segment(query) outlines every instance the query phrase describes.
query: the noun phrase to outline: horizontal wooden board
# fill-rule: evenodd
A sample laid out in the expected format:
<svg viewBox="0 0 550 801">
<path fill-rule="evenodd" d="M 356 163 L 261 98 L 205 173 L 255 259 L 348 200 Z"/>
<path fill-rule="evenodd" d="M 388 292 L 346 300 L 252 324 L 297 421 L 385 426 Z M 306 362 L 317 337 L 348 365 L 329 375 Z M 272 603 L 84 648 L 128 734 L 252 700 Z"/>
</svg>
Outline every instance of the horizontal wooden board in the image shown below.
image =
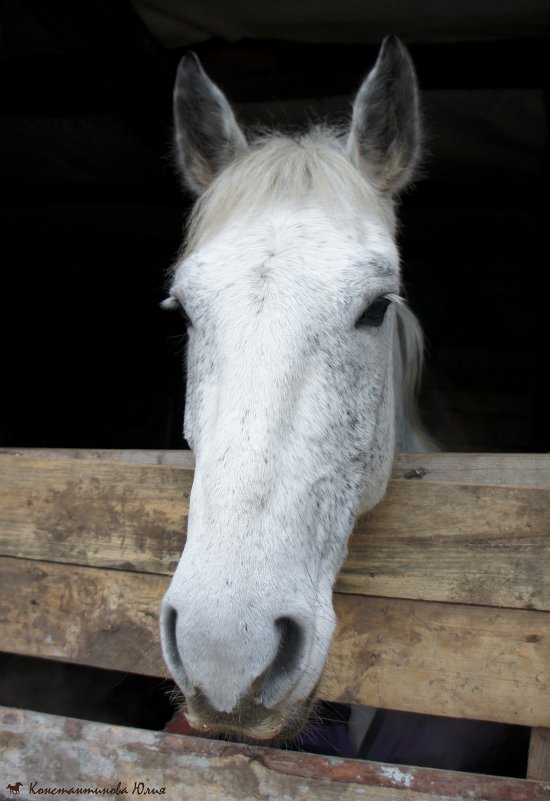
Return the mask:
<svg viewBox="0 0 550 801">
<path fill-rule="evenodd" d="M 350 542 L 349 555 L 336 582 L 338 591 L 356 594 L 550 610 L 550 486 L 501 486 L 455 483 L 450 481 L 414 480 L 415 476 L 447 475 L 449 458 L 438 467 L 429 467 L 424 455 L 401 462 L 402 478 L 391 481 L 385 500 L 372 512 L 359 520 Z M 0 555 L 171 575 L 181 554 L 193 473 L 190 468 L 97 459 L 49 459 L 1 454 L 0 459 Z M 453 468 L 471 479 L 477 472 L 496 471 L 488 459 L 463 460 Z M 512 460 L 504 475 L 521 472 L 521 461 Z M 539 483 L 546 469 L 542 466 L 533 480 Z"/>
<path fill-rule="evenodd" d="M 341 591 L 372 595 L 550 610 L 550 489 L 536 488 L 468 485 L 430 482 L 425 484 L 397 481 L 391 484 L 386 498 L 367 516 L 359 521 L 351 538 L 348 557 L 337 581 L 337 588 Z"/>
<path fill-rule="evenodd" d="M 172 574 L 183 548 L 189 495 L 194 474 L 190 469 L 98 460 L 52 460 L 0 455 L 0 554 L 31 558 L 167 574 Z"/>
<path fill-rule="evenodd" d="M 433 453 L 395 453 L 392 475 L 393 479 L 410 477 L 411 470 L 421 469 L 424 482 L 429 480 L 482 484 L 503 484 L 513 486 L 550 486 L 550 454 L 456 453 L 437 452 Z M 60 449 L 22 448 L 0 448 L 0 456 L 4 455 L 51 460 L 84 460 L 122 462 L 137 464 L 163 465 L 194 469 L 194 456 L 190 450 L 162 450 Z"/>
<path fill-rule="evenodd" d="M 311 801 L 462 801 L 548 801 L 548 786 L 537 782 L 343 759 L 122 727 L 0 707 L 1 776 L 11 783 L 21 782 L 19 798 L 23 801 L 38 797 L 39 788 L 119 788 L 119 796 L 126 787 L 127 797 L 145 795 L 145 788 L 165 792 L 156 794 L 150 792 L 147 797 L 204 801 Z M 0 800 L 10 798 L 2 782 Z"/>
<path fill-rule="evenodd" d="M 88 568 L 44 562 L 0 557 L 0 647 L 13 653 L 57 659 L 83 665 L 157 676 L 168 675 L 161 656 L 159 633 L 159 604 L 169 582 L 169 578 L 130 571 Z"/>
<path fill-rule="evenodd" d="M 322 698 L 400 710 L 528 725 L 549 725 L 538 721 L 550 721 L 550 615 L 544 612 L 476 607 L 395 599 L 356 597 L 336 594 L 335 603 L 339 624 L 337 635 L 320 691 Z"/>
<path fill-rule="evenodd" d="M 456 482 L 466 484 L 550 487 L 550 454 L 502 454 L 480 453 L 441 453 L 424 454 L 396 454 L 392 472 L 392 479 L 412 477 L 411 471 L 420 469 L 423 481 Z"/>
<path fill-rule="evenodd" d="M 118 462 L 133 464 L 156 465 L 165 465 L 175 467 L 194 468 L 195 460 L 191 450 L 149 450 L 127 449 L 90 449 L 68 448 L 25 448 L 3 447 L 0 451 L 0 455 L 52 460 L 84 460 Z"/>
<path fill-rule="evenodd" d="M 539 726 L 550 726 L 550 617 L 547 613 L 344 595 L 336 593 L 335 604 L 339 625 L 320 696 L 333 700 L 428 713 Z M 4 588 L 0 601 L 1 640 L 14 653 L 55 658 L 94 666 L 160 676 L 166 675 L 158 639 L 158 613 L 160 601 L 168 582 L 168 578 L 125 571 L 79 567 L 3 557 L 0 561 L 0 585 Z"/>
</svg>

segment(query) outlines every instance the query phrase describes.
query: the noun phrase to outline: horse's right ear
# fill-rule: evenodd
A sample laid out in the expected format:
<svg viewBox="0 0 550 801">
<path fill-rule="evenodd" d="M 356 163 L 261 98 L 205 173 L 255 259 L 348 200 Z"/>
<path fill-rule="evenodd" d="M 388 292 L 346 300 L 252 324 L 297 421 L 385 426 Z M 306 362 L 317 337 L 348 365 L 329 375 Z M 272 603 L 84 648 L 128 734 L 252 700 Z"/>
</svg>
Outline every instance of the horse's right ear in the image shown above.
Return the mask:
<svg viewBox="0 0 550 801">
<path fill-rule="evenodd" d="M 206 75 L 198 58 L 194 53 L 187 53 L 179 62 L 173 97 L 174 131 L 176 162 L 185 187 L 198 196 L 205 191 L 212 181 L 233 159 L 246 150 L 247 144 L 243 133 L 237 123 L 232 110 L 224 94 Z"/>
</svg>

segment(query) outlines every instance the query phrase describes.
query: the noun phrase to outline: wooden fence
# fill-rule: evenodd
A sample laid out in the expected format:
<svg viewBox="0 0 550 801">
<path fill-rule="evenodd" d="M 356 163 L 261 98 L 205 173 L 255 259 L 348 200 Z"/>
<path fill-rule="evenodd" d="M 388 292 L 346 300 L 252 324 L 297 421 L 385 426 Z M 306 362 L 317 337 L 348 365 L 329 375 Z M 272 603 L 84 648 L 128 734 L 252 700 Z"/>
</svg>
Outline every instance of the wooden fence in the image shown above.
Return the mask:
<svg viewBox="0 0 550 801">
<path fill-rule="evenodd" d="M 132 768 L 132 775 L 163 770 L 173 798 L 232 798 L 311 797 L 344 798 L 417 799 L 432 798 L 436 773 L 440 782 L 437 798 L 550 798 L 550 496 L 550 455 L 512 455 L 423 454 L 397 456 L 387 496 L 375 510 L 358 521 L 334 592 L 339 624 L 320 695 L 331 700 L 442 715 L 533 726 L 529 776 L 540 781 L 499 780 L 330 759 L 83 722 L 5 709 L 1 729 L 11 775 L 46 780 L 45 766 L 57 764 L 55 783 L 85 776 L 104 785 Z M 158 607 L 183 547 L 193 462 L 186 452 L 153 452 L 4 450 L 0 455 L 0 617 L 3 651 L 157 676 L 166 675 L 158 639 Z M 56 763 L 53 754 L 61 731 L 68 762 Z M 517 794 L 503 796 L 505 785 Z"/>
</svg>

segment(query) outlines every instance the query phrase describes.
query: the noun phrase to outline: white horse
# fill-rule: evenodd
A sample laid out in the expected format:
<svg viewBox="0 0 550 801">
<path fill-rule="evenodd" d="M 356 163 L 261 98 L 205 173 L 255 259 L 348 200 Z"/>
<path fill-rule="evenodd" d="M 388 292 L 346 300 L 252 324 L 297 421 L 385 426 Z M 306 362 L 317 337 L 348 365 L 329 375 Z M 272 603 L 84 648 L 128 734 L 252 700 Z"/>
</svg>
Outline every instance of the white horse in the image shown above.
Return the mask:
<svg viewBox="0 0 550 801">
<path fill-rule="evenodd" d="M 198 194 L 184 249 L 176 262 L 167 307 L 182 307 L 189 327 L 185 435 L 197 457 L 186 545 L 161 609 L 161 640 L 167 665 L 186 698 L 188 719 L 194 728 L 266 738 L 291 736 L 304 725 L 319 682 L 336 625 L 331 592 L 357 515 L 378 503 L 385 493 L 395 450 L 424 450 L 423 434 L 415 418 L 413 396 L 422 358 L 421 330 L 400 296 L 399 256 L 395 241 L 394 197 L 409 183 L 420 155 L 420 130 L 416 77 L 409 54 L 397 38 L 385 39 L 375 65 L 358 92 L 348 130 L 316 128 L 294 139 L 275 133 L 247 142 L 223 93 L 208 79 L 195 55 L 187 55 L 179 65 L 174 97 L 177 160 L 185 186 Z"/>
</svg>

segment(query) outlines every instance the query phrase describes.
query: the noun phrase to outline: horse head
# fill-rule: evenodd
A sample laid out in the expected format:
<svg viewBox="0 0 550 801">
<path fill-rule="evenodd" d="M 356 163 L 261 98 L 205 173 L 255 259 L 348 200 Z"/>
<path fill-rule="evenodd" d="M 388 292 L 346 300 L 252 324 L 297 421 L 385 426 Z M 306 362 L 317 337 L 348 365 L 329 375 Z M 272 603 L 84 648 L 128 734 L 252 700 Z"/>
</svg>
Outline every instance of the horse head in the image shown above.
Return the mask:
<svg viewBox="0 0 550 801">
<path fill-rule="evenodd" d="M 295 138 L 273 133 L 247 141 L 224 94 L 206 75 L 195 55 L 185 55 L 179 66 L 174 94 L 176 156 L 184 185 L 197 196 L 184 247 L 174 268 L 167 307 L 181 307 L 188 327 L 185 435 L 196 455 L 185 548 L 161 607 L 161 638 L 166 663 L 186 698 L 190 723 L 195 727 L 262 738 L 290 736 L 302 727 L 319 683 L 336 625 L 331 592 L 356 516 L 383 498 L 390 473 L 401 400 L 395 384 L 402 368 L 397 338 L 403 315 L 394 211 L 396 194 L 410 181 L 419 156 L 420 136 L 416 75 L 408 52 L 395 36 L 385 39 L 375 65 L 358 91 L 347 130 L 316 127 Z"/>
</svg>

